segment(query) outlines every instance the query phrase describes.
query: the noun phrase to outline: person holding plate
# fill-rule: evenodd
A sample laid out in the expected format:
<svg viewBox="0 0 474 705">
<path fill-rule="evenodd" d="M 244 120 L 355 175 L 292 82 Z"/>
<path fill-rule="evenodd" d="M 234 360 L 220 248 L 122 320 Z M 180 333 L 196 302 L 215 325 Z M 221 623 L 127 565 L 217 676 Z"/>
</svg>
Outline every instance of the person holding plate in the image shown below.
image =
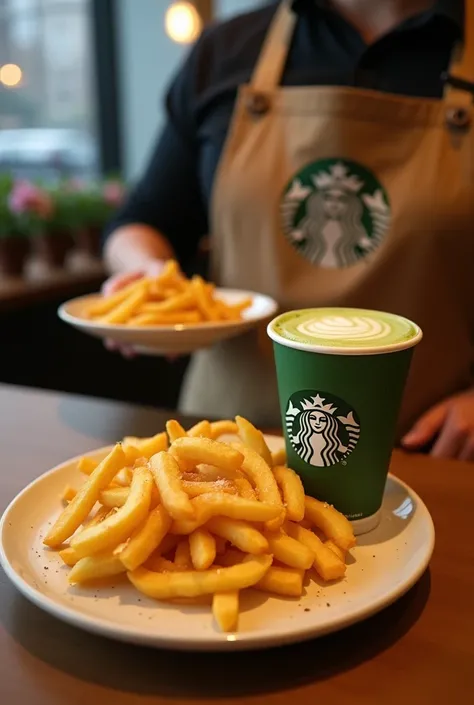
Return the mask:
<svg viewBox="0 0 474 705">
<path fill-rule="evenodd" d="M 104 253 L 114 277 L 105 285 L 108 292 L 141 275 L 158 273 L 168 257 L 188 258 L 204 235 L 211 234 L 212 276 L 219 286 L 253 290 L 272 296 L 285 309 L 321 306 L 372 308 L 401 314 L 419 323 L 425 339 L 416 354 L 401 416 L 400 433 L 407 448 L 417 449 L 431 443 L 433 455 L 474 460 L 474 278 L 471 271 L 474 255 L 474 4 L 468 0 L 283 0 L 206 29 L 173 82 L 167 96 L 167 122 L 146 171 L 109 231 Z M 196 353 L 185 380 L 179 405 L 182 412 L 213 417 L 245 415 L 261 426 L 274 426 L 280 423 L 273 359 L 263 330 Z M 307 453 L 326 453 L 330 428 L 315 434 L 323 420 L 308 417 L 308 437 L 321 439 L 321 448 L 308 444 Z"/>
</svg>

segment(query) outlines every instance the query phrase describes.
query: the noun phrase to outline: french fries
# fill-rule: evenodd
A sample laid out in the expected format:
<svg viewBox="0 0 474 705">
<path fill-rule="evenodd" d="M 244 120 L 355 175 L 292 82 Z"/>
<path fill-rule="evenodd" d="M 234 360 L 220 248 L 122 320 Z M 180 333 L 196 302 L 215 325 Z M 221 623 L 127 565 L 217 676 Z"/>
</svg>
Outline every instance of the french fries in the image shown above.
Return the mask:
<svg viewBox="0 0 474 705">
<path fill-rule="evenodd" d="M 201 528 L 195 530 L 189 537 L 189 543 L 191 560 L 193 565 L 196 570 L 206 570 L 210 568 L 214 562 L 216 557 L 216 540 L 212 534 L 206 529 Z"/>
<path fill-rule="evenodd" d="M 126 570 L 133 570 L 143 564 L 160 544 L 168 532 L 171 525 L 171 518 L 162 504 L 151 511 L 143 525 L 131 536 L 127 545 L 120 554 L 120 558 Z"/>
<path fill-rule="evenodd" d="M 244 445 L 252 449 L 258 453 L 271 468 L 272 466 L 272 456 L 261 431 L 257 429 L 246 419 L 240 416 L 236 416 L 236 422 L 241 440 Z"/>
<path fill-rule="evenodd" d="M 224 443 L 206 438 L 200 438 L 182 437 L 174 441 L 170 448 L 170 453 L 186 461 L 190 461 L 196 465 L 201 464 L 213 465 L 229 471 L 233 471 L 237 470 L 241 467 L 244 460 L 242 453 Z"/>
<path fill-rule="evenodd" d="M 241 444 L 234 443 L 233 447 L 240 451 L 244 457 L 242 465 L 242 469 L 256 487 L 258 496 L 261 501 L 278 507 L 279 512 L 276 518 L 268 522 L 267 527 L 271 530 L 277 530 L 283 523 L 285 516 L 282 499 L 280 495 L 275 477 L 270 468 L 262 457 L 254 450 Z"/>
<path fill-rule="evenodd" d="M 227 568 L 218 568 L 200 572 L 196 571 L 191 571 L 171 573 L 155 573 L 142 568 L 128 573 L 128 577 L 134 586 L 141 592 L 150 597 L 165 600 L 183 597 L 197 597 L 203 595 L 244 589 L 256 584 L 265 574 L 272 562 L 272 555 L 252 556 L 241 564 Z"/>
<path fill-rule="evenodd" d="M 71 537 L 76 530 L 88 516 L 98 499 L 101 490 L 109 484 L 120 469 L 126 465 L 126 460 L 121 445 L 117 444 L 109 454 L 95 469 L 84 484 L 64 510 L 44 539 L 43 543 L 51 548 L 57 547 Z"/>
<path fill-rule="evenodd" d="M 304 519 L 305 511 L 305 497 L 303 485 L 299 476 L 292 470 L 284 466 L 278 466 L 273 468 L 273 473 L 277 483 L 283 494 L 283 500 L 286 507 L 286 514 L 287 518 L 293 521 L 299 522 Z"/>
<path fill-rule="evenodd" d="M 80 557 L 89 556 L 102 551 L 114 548 L 133 534 L 131 533 L 146 519 L 150 506 L 152 486 L 152 477 L 150 471 L 146 468 L 138 468 L 134 474 L 128 497 L 124 505 L 113 514 L 98 524 L 91 527 L 87 527 L 71 539 L 71 545 Z"/>
<path fill-rule="evenodd" d="M 305 497 L 305 517 L 317 528 L 322 530 L 328 538 L 333 540 L 336 545 L 341 549 L 346 551 L 353 547 L 356 542 L 351 524 L 345 516 L 339 512 L 332 506 L 311 497 Z"/>
<path fill-rule="evenodd" d="M 296 540 L 301 544 L 308 548 L 312 554 L 314 567 L 320 576 L 327 581 L 335 580 L 343 577 L 345 573 L 345 563 L 339 556 L 326 545 L 311 531 L 299 525 L 288 522 L 285 527 L 288 532 L 289 536 Z"/>
<path fill-rule="evenodd" d="M 206 283 L 199 275 L 188 280 L 181 271 L 176 261 L 170 259 L 165 266 L 161 275 L 155 278 L 144 278 L 129 285 L 111 296 L 100 296 L 84 310 L 84 316 L 91 320 L 107 324 L 138 326 L 173 326 L 179 324 L 195 325 L 215 321 L 223 322 L 240 320 L 244 311 L 252 305 L 252 299 L 247 298 L 233 305 L 228 305 L 215 295 L 213 286 Z"/>
<path fill-rule="evenodd" d="M 215 593 L 213 597 L 212 610 L 214 618 L 221 631 L 227 632 L 234 631 L 237 629 L 239 611 L 239 592 L 235 590 L 228 592 L 223 592 Z"/>
<path fill-rule="evenodd" d="M 152 457 L 150 462 L 151 470 L 163 504 L 173 519 L 192 519 L 194 516 L 194 509 L 188 496 L 182 487 L 179 467 L 173 456 L 163 451 Z"/>
<path fill-rule="evenodd" d="M 325 581 L 339 580 L 346 574 L 345 554 L 356 543 L 350 522 L 331 506 L 305 495 L 300 477 L 286 466 L 283 453 L 271 454 L 262 433 L 243 417 L 237 417 L 235 421 L 201 421 L 187 431 L 176 420 L 169 420 L 165 430 L 149 438 L 126 437 L 100 463 L 85 457 L 77 463 L 85 482 L 77 489 L 67 486 L 60 497 L 67 504 L 44 540 L 48 547 L 55 549 L 67 568 L 69 583 L 87 584 L 97 579 L 128 579 L 138 591 L 154 599 L 176 601 L 179 605 L 210 594 L 215 623 L 221 631 L 235 631 L 238 625 L 240 593 L 249 588 L 276 595 L 299 598 L 304 595 L 305 578 L 315 578 L 314 571 Z M 166 285 L 181 302 L 188 288 L 171 264 L 164 273 Z M 201 298 L 201 312 L 212 306 L 211 292 L 202 280 L 196 279 L 193 285 Z M 166 303 L 166 314 L 174 304 L 162 284 L 154 289 L 154 305 Z M 103 317 L 116 310 L 101 308 Z M 129 298 L 120 299 L 121 310 Z M 221 440 L 230 433 L 229 443 Z"/>
</svg>

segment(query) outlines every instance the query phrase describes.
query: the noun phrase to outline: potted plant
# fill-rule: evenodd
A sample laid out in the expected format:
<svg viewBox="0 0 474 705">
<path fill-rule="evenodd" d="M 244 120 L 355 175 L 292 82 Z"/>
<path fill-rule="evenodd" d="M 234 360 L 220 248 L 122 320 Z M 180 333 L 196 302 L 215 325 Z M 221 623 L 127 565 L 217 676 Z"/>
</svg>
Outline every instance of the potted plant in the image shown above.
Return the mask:
<svg viewBox="0 0 474 705">
<path fill-rule="evenodd" d="M 10 194 L 13 188 L 13 179 L 10 175 L 4 174 L 0 176 L 0 276 L 8 276 L 17 277 L 22 276 L 25 264 L 29 251 L 29 242 L 25 234 L 21 229 L 14 213 L 10 208 L 9 199 Z"/>
<path fill-rule="evenodd" d="M 39 186 L 28 181 L 20 180 L 14 183 L 8 198 L 8 204 L 11 211 L 14 215 L 20 231 L 30 238 L 37 253 L 50 266 L 55 267 L 62 266 L 64 259 L 56 249 L 49 244 L 48 226 L 53 216 L 54 208 L 53 201 L 47 191 Z"/>
<path fill-rule="evenodd" d="M 123 201 L 124 195 L 124 187 L 120 180 L 111 178 L 106 180 L 101 184 L 84 184 L 76 185 L 74 192 L 76 232 L 76 239 L 80 249 L 92 257 L 96 258 L 100 256 L 102 231 L 113 214 Z"/>
</svg>

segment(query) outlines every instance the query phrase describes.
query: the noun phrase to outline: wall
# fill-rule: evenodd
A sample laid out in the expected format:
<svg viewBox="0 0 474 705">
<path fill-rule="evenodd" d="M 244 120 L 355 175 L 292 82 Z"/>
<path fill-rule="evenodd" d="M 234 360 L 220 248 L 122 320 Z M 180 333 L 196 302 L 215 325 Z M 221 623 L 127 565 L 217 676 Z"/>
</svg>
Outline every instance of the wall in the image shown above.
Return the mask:
<svg viewBox="0 0 474 705">
<path fill-rule="evenodd" d="M 163 95 L 172 77 L 189 48 L 171 41 L 165 33 L 164 24 L 165 13 L 169 3 L 165 0 L 117 0 L 118 20 L 118 45 L 122 119 L 123 147 L 126 177 L 133 180 L 139 174 L 147 159 L 154 140 L 163 121 Z"/>
<path fill-rule="evenodd" d="M 164 29 L 164 17 L 171 0 L 117 0 L 118 22 L 118 44 L 123 140 L 123 148 L 126 178 L 133 180 L 140 174 L 163 120 L 163 96 L 172 76 L 189 50 L 189 47 L 177 44 L 168 38 Z M 244 12 L 260 4 L 259 0 L 215 0 L 216 16 L 221 19 Z"/>
<path fill-rule="evenodd" d="M 225 18 L 252 10 L 257 6 L 263 4 L 261 0 L 215 0 L 216 8 L 216 14 L 220 17 Z"/>
</svg>

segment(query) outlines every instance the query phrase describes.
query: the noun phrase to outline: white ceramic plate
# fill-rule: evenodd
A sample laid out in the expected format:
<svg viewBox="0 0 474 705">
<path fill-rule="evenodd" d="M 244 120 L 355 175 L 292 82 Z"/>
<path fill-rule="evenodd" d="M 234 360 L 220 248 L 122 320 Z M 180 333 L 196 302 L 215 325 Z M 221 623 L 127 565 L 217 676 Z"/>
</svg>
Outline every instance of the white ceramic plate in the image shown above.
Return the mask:
<svg viewBox="0 0 474 705">
<path fill-rule="evenodd" d="M 131 327 L 133 326 L 103 324 L 89 320 L 83 314 L 85 307 L 97 300 L 100 295 L 90 295 L 70 300 L 59 307 L 58 314 L 62 320 L 87 334 L 103 339 L 107 338 L 132 347 L 139 353 L 152 355 L 175 354 L 187 354 L 201 348 L 209 347 L 221 341 L 244 333 L 258 324 L 271 318 L 277 310 L 277 303 L 270 297 L 252 292 L 227 289 L 216 289 L 216 296 L 228 304 L 235 304 L 251 296 L 253 304 L 243 312 L 243 319 L 239 321 L 209 322 L 198 324 L 184 324 L 165 326 Z"/>
<path fill-rule="evenodd" d="M 128 642 L 184 650 L 245 650 L 300 641 L 335 631 L 368 617 L 393 602 L 407 591 L 421 576 L 428 564 L 434 547 L 434 529 L 430 514 L 420 498 L 406 485 L 391 475 L 388 479 L 381 522 L 377 529 L 362 536 L 348 561 L 346 578 L 338 584 L 324 585 L 311 582 L 300 599 L 271 597 L 259 592 L 246 591 L 242 596 L 238 634 L 221 634 L 214 626 L 209 606 L 179 606 L 156 602 L 138 593 L 125 579 L 116 582 L 114 587 L 87 588 L 68 586 L 66 568 L 55 554 L 44 549 L 41 539 L 60 511 L 59 495 L 67 484 L 78 486 L 83 479 L 75 468 L 77 459 L 72 459 L 41 476 L 20 493 L 7 509 L 0 524 L 0 560 L 7 575 L 17 588 L 33 603 L 55 616 L 85 630 Z M 281 446 L 282 440 L 271 436 L 268 441 L 273 450 Z M 104 456 L 107 448 L 88 454 L 98 459 Z"/>
</svg>

